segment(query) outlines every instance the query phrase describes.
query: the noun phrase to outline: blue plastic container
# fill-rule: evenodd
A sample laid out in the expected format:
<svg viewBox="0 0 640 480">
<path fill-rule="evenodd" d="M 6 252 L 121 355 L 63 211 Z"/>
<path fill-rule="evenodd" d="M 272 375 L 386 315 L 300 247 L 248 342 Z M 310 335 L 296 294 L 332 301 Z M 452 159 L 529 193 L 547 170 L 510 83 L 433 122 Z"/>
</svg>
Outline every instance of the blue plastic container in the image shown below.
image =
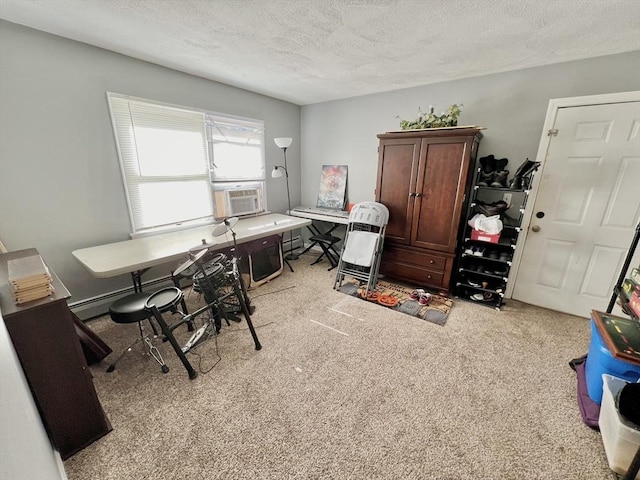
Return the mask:
<svg viewBox="0 0 640 480">
<path fill-rule="evenodd" d="M 585 376 L 587 387 L 587 392 L 590 398 L 595 402 L 600 405 L 602 401 L 603 391 L 603 385 L 602 374 L 605 373 L 630 382 L 636 382 L 640 377 L 640 366 L 627 361 L 615 358 L 611 353 L 600 333 L 592 318 L 590 322 L 591 330 L 591 341 L 585 365 Z"/>
</svg>

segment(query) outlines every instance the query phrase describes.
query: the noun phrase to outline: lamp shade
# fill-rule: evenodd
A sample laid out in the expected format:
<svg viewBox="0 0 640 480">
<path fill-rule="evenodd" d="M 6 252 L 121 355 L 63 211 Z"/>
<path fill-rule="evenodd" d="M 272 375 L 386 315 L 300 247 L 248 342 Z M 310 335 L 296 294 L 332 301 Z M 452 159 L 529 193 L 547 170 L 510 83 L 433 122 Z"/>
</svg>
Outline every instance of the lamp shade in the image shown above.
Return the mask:
<svg viewBox="0 0 640 480">
<path fill-rule="evenodd" d="M 277 146 L 282 149 L 283 148 L 287 148 L 292 144 L 293 138 L 283 137 L 281 138 L 274 138 L 274 141 Z"/>
<path fill-rule="evenodd" d="M 271 173 L 271 177 L 274 178 L 278 178 L 282 177 L 282 172 L 280 168 L 276 167 L 275 166 Z"/>
</svg>

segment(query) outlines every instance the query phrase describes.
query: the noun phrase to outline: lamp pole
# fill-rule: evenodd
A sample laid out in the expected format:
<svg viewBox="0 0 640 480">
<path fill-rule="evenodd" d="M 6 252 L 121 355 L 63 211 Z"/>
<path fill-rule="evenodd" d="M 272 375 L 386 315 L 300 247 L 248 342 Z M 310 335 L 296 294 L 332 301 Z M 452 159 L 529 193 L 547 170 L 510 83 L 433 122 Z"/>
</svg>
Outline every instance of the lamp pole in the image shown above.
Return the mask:
<svg viewBox="0 0 640 480">
<path fill-rule="evenodd" d="M 275 166 L 271 176 L 274 177 L 281 176 L 277 174 L 277 170 L 280 168 L 284 170 L 285 174 L 287 193 L 287 198 L 288 212 L 290 215 L 291 209 L 290 192 L 288 168 L 287 162 L 286 151 L 291 144 L 293 140 L 292 138 L 275 138 L 274 141 L 277 146 L 283 151 L 284 161 L 284 166 Z M 293 253 L 293 231 L 290 229 L 290 244 L 289 251 L 285 257 L 286 260 L 296 260 L 300 257 Z"/>
<path fill-rule="evenodd" d="M 286 182 L 287 191 L 288 209 L 288 214 L 290 214 L 291 210 L 289 178 L 286 155 L 287 146 L 283 148 L 284 162 L 284 166 Z M 284 257 L 288 260 L 296 260 L 300 257 L 293 253 L 293 232 L 294 231 L 290 230 L 290 244 L 289 253 Z"/>
</svg>

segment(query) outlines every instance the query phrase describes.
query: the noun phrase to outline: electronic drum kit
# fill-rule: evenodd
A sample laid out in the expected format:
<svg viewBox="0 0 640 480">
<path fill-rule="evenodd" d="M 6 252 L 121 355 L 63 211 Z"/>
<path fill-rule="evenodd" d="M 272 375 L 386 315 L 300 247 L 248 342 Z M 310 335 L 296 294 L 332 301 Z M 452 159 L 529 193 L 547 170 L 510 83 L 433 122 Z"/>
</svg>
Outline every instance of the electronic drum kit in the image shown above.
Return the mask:
<svg viewBox="0 0 640 480">
<path fill-rule="evenodd" d="M 214 253 L 208 250 L 210 246 L 203 241 L 203 245 L 190 249 L 189 258 L 177 267 L 173 276 L 192 277 L 193 290 L 203 295 L 206 305 L 191 314 L 186 314 L 180 323 L 190 322 L 196 317 L 207 310 L 211 310 L 210 319 L 196 331 L 182 348 L 182 352 L 186 353 L 200 343 L 208 335 L 220 333 L 222 318 L 229 326 L 229 320 L 242 321 L 235 314 L 243 313 L 255 344 L 256 350 L 260 350 L 261 346 L 252 324 L 250 315 L 253 310 L 238 266 L 237 256 L 230 258 L 222 252 Z M 232 218 L 224 221 L 214 229 L 213 236 L 218 236 L 230 230 L 233 234 L 235 247 L 235 234 L 232 229 L 238 218 Z M 182 297 L 172 300 L 178 304 Z"/>
<path fill-rule="evenodd" d="M 220 330 L 223 317 L 229 326 L 229 320 L 241 321 L 234 313 L 243 313 L 257 351 L 262 348 L 251 320 L 252 308 L 237 263 L 235 254 L 230 260 L 224 253 L 214 253 L 208 250 L 214 245 L 208 245 L 203 239 L 203 244 L 190 250 L 188 259 L 180 264 L 172 274 L 173 278 L 193 278 L 193 289 L 203 294 L 206 304 L 192 313 L 180 312 L 177 307 L 183 301 L 184 295 L 178 285 L 161 289 L 150 296 L 145 303 L 144 309 L 151 313 L 161 327 L 167 341 L 169 341 L 188 373 L 191 380 L 198 375 L 188 360 L 185 354 L 208 338 L 217 335 Z M 211 313 L 205 322 L 194 332 L 186 343 L 181 346 L 173 334 L 174 329 L 186 322 L 193 331 L 194 319 L 209 309 Z M 212 236 L 218 236 L 230 231 L 233 235 L 234 253 L 237 249 L 233 228 L 238 218 L 230 218 L 216 226 Z M 168 326 L 161 314 L 168 311 L 182 314 L 181 320 Z M 161 364 L 164 374 L 169 370 L 158 351 L 150 346 L 152 355 Z"/>
</svg>

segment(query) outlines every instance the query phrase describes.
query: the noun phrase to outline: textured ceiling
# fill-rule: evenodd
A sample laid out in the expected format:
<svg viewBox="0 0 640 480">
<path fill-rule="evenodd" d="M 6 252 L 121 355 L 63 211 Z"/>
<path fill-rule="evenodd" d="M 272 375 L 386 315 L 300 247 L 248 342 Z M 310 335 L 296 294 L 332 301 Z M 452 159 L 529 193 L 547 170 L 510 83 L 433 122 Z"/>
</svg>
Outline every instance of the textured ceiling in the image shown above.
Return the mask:
<svg viewBox="0 0 640 480">
<path fill-rule="evenodd" d="M 640 0 L 119 0 L 0 0 L 0 18 L 182 71 L 302 105 L 486 74 L 519 69 L 640 49 Z"/>
</svg>

